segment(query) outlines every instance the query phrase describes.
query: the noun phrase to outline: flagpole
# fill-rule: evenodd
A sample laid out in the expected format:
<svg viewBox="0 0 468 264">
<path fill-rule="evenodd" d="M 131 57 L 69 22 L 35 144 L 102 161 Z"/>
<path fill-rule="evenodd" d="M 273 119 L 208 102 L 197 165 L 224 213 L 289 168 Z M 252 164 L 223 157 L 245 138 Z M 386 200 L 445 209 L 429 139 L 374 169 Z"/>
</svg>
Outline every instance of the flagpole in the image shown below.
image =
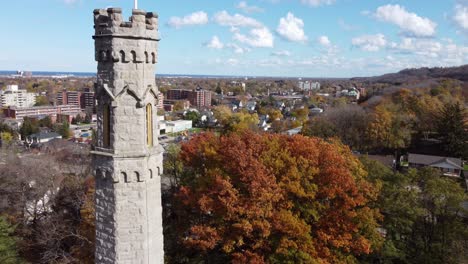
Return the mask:
<svg viewBox="0 0 468 264">
<path fill-rule="evenodd" d="M 138 0 L 134 0 L 134 9 L 138 9 Z"/>
</svg>

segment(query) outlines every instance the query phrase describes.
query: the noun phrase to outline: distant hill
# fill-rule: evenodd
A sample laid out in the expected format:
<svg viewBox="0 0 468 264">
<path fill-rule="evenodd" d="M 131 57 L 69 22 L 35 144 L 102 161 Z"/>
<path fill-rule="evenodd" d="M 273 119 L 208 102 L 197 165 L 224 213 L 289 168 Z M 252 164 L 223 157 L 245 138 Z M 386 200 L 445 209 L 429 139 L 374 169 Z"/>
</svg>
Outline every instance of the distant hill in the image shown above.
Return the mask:
<svg viewBox="0 0 468 264">
<path fill-rule="evenodd" d="M 464 82 L 468 82 L 468 65 L 462 65 L 464 66 L 443 68 L 442 67 L 432 68 L 406 69 L 401 71 L 397 73 L 392 73 L 379 76 L 371 77 L 360 77 L 350 79 L 353 81 L 365 82 L 378 83 L 386 83 L 394 85 L 412 84 L 430 81 L 436 79 L 446 78 L 458 80 Z"/>
</svg>

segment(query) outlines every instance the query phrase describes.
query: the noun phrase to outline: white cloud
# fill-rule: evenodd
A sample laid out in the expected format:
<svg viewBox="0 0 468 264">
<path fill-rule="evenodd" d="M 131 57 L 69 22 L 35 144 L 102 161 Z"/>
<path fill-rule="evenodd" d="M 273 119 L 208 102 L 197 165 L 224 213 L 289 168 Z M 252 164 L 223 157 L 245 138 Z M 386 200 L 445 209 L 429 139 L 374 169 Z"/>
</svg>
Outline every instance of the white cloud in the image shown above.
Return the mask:
<svg viewBox="0 0 468 264">
<path fill-rule="evenodd" d="M 168 22 L 167 24 L 171 27 L 176 28 L 180 28 L 185 26 L 198 25 L 203 25 L 208 23 L 208 14 L 202 11 L 198 11 L 183 17 L 182 18 L 178 17 L 171 17 Z"/>
<path fill-rule="evenodd" d="M 261 8 L 256 6 L 249 6 L 246 1 L 242 1 L 235 7 L 241 10 L 246 13 L 251 13 L 262 12 L 265 11 Z"/>
<path fill-rule="evenodd" d="M 468 33 L 468 1 L 466 1 L 466 5 L 461 2 L 463 1 L 459 1 L 459 2 L 455 7 L 455 13 L 453 19 L 456 23 L 461 29 L 462 30 Z"/>
<path fill-rule="evenodd" d="M 205 43 L 205 46 L 212 49 L 222 49 L 224 48 L 224 44 L 222 43 L 218 37 L 218 36 L 214 35 L 212 38 L 209 42 Z"/>
<path fill-rule="evenodd" d="M 432 57 L 438 57 L 438 54 L 443 48 L 442 44 L 436 41 L 423 39 L 407 38 L 403 38 L 400 43 L 393 43 L 395 42 L 390 43 L 389 48 L 390 50 L 406 54 L 414 54 Z"/>
<path fill-rule="evenodd" d="M 281 51 L 276 51 L 271 53 L 271 56 L 283 57 L 287 57 L 291 56 L 291 52 L 286 50 L 279 50 Z"/>
<path fill-rule="evenodd" d="M 239 54 L 243 54 L 247 52 L 251 51 L 251 49 L 242 47 L 234 43 L 230 43 L 225 46 L 232 49 L 234 53 Z"/>
<path fill-rule="evenodd" d="M 427 39 L 404 38 L 400 43 L 390 43 L 388 49 L 397 55 L 401 55 L 405 57 L 409 57 L 418 61 L 421 61 L 425 63 L 429 66 L 450 66 L 464 64 L 468 61 L 468 47 L 455 45 L 451 39 L 446 40 L 442 43 L 438 41 Z M 421 67 L 425 64 L 421 63 Z"/>
<path fill-rule="evenodd" d="M 231 58 L 227 60 L 226 63 L 227 64 L 233 66 L 235 66 L 239 64 L 239 60 L 237 59 Z"/>
<path fill-rule="evenodd" d="M 357 37 L 352 39 L 352 42 L 353 46 L 359 47 L 361 49 L 365 51 L 372 51 L 370 52 L 378 51 L 382 48 L 386 46 L 387 42 L 386 37 L 382 34 L 377 34 L 375 35 L 365 35 Z"/>
<path fill-rule="evenodd" d="M 280 18 L 279 24 L 277 28 L 277 32 L 280 36 L 289 41 L 296 42 L 306 42 L 308 38 L 307 37 L 304 32 L 304 24 L 303 20 L 296 17 L 290 12 L 288 12 L 287 16 L 282 18 Z"/>
<path fill-rule="evenodd" d="M 259 28 L 263 27 L 262 23 L 252 18 L 244 16 L 240 14 L 237 14 L 231 15 L 226 11 L 223 11 L 216 13 L 213 18 L 216 23 L 222 26 L 241 27 L 252 27 Z"/>
<path fill-rule="evenodd" d="M 350 24 L 349 24 L 342 19 L 339 19 L 338 22 L 339 25 L 343 30 L 348 31 L 354 31 L 359 29 L 360 28 L 354 25 Z"/>
<path fill-rule="evenodd" d="M 397 25 L 405 34 L 416 37 L 429 37 L 434 35 L 436 31 L 437 24 L 429 19 L 419 16 L 415 13 L 408 12 L 405 8 L 399 5 L 389 5 L 391 4 L 379 7 L 374 14 L 377 19 Z"/>
<path fill-rule="evenodd" d="M 273 47 L 273 36 L 269 29 L 265 27 L 261 27 L 263 28 L 254 28 L 250 30 L 248 35 L 242 34 L 239 32 L 235 32 L 233 38 L 238 41 L 242 43 L 246 44 L 252 47 Z"/>
<path fill-rule="evenodd" d="M 301 3 L 314 7 L 316 7 L 322 5 L 330 5 L 334 3 L 336 1 L 334 0 L 301 0 Z"/>
<path fill-rule="evenodd" d="M 331 45 L 331 42 L 327 36 L 321 36 L 317 38 L 318 43 L 323 46 L 327 47 Z"/>
</svg>

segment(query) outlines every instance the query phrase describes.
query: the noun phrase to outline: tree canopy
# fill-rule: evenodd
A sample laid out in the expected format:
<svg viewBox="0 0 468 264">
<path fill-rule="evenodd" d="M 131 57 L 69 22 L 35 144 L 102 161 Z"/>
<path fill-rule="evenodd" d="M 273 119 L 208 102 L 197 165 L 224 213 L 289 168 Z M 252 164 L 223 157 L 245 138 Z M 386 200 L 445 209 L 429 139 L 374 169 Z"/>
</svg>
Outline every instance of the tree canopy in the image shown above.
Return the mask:
<svg viewBox="0 0 468 264">
<path fill-rule="evenodd" d="M 377 230 L 378 211 L 367 205 L 377 198 L 377 190 L 366 180 L 366 173 L 360 163 L 343 144 L 299 136 L 290 137 L 282 135 L 257 134 L 247 131 L 220 136 L 209 133 L 200 135 L 182 146 L 180 156 L 185 167 L 174 210 L 180 221 L 171 223 L 177 225 L 179 242 L 189 250 L 182 259 L 204 263 L 322 263 L 355 262 L 358 255 L 371 253 L 382 242 Z"/>
</svg>

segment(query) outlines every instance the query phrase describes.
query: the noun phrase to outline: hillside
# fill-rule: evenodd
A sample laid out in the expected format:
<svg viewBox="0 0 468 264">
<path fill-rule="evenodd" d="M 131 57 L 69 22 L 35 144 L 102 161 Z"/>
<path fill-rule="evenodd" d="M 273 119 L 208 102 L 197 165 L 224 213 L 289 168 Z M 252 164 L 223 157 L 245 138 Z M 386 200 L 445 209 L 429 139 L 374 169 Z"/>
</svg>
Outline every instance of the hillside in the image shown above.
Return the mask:
<svg viewBox="0 0 468 264">
<path fill-rule="evenodd" d="M 464 82 L 468 82 L 468 65 L 462 65 L 464 66 L 443 68 L 442 67 L 432 68 L 406 69 L 401 71 L 397 73 L 392 73 L 379 76 L 371 77 L 360 77 L 350 79 L 353 81 L 375 83 L 385 83 L 394 85 L 411 84 L 434 81 L 437 79 L 443 79 L 447 78 L 457 80 Z"/>
</svg>

